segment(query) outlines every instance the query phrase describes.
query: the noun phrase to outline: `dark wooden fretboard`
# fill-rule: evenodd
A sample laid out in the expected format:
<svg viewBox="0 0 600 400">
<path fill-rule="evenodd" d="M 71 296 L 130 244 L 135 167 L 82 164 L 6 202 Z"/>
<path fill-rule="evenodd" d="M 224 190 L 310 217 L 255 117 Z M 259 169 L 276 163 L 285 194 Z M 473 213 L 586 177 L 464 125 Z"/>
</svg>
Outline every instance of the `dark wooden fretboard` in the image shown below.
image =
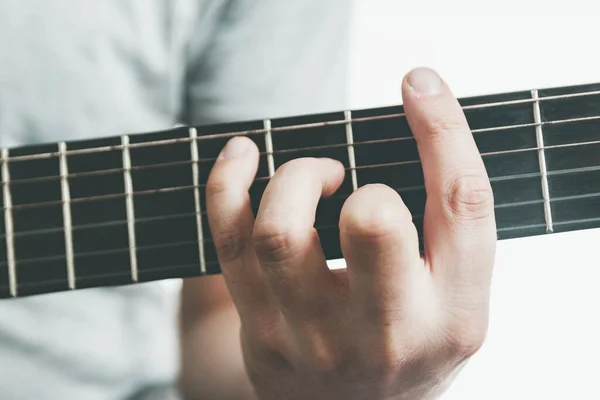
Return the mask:
<svg viewBox="0 0 600 400">
<path fill-rule="evenodd" d="M 261 151 L 259 172 L 250 194 L 256 212 L 262 193 L 275 169 L 291 159 L 301 157 L 330 157 L 342 161 L 348 170 L 343 185 L 334 196 L 320 202 L 315 223 L 328 259 L 341 258 L 338 219 L 343 202 L 356 188 L 369 183 L 384 183 L 398 191 L 414 215 L 414 220 L 421 234 L 426 195 L 418 152 L 401 106 L 205 126 L 183 127 L 165 131 L 87 140 L 2 149 L 2 181 L 0 237 L 0 299 L 67 290 L 215 274 L 220 271 L 206 216 L 204 186 L 213 163 L 227 140 L 237 133 L 253 139 Z M 499 240 L 600 227 L 600 84 L 594 84 L 466 98 L 460 100 L 485 163 L 494 190 Z"/>
</svg>

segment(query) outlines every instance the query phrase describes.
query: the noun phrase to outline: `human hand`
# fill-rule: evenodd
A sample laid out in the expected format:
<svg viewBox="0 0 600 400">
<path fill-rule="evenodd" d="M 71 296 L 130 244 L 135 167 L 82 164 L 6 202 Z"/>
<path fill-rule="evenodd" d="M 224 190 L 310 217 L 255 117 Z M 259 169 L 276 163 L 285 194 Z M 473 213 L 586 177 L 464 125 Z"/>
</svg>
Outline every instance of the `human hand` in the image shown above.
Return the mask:
<svg viewBox="0 0 600 400">
<path fill-rule="evenodd" d="M 241 137 L 232 139 L 213 168 L 206 188 L 209 222 L 224 277 L 242 322 L 240 335 L 247 372 L 260 399 L 430 399 L 441 395 L 460 366 L 481 348 L 488 326 L 490 284 L 495 255 L 496 236 L 493 197 L 486 171 L 461 108 L 444 82 L 430 69 L 416 69 L 403 79 L 402 90 L 405 110 L 420 153 L 427 191 L 424 225 L 425 255 L 420 256 L 417 231 L 408 210 L 397 193 L 383 184 L 359 187 L 345 202 L 340 219 L 341 243 L 347 270 L 329 270 L 313 225 L 318 200 L 335 192 L 344 178 L 343 165 L 330 159 L 296 159 L 278 169 L 266 189 L 255 221 L 247 192 L 257 171 L 258 151 L 252 141 Z"/>
</svg>

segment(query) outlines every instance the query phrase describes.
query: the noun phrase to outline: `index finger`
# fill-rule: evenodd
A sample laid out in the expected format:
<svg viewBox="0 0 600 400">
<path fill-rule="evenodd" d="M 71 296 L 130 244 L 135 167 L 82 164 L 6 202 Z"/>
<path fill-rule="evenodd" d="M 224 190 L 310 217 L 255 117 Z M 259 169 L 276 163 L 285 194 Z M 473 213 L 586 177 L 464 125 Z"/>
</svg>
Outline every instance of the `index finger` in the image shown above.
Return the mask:
<svg viewBox="0 0 600 400">
<path fill-rule="evenodd" d="M 407 75 L 402 84 L 405 111 L 409 124 L 417 142 L 423 170 L 427 195 L 424 226 L 425 254 L 427 260 L 434 265 L 449 279 L 462 285 L 471 283 L 475 286 L 485 288 L 490 276 L 495 251 L 496 235 L 493 194 L 483 160 L 479 152 L 461 106 L 444 81 L 432 69 L 418 68 Z"/>
</svg>

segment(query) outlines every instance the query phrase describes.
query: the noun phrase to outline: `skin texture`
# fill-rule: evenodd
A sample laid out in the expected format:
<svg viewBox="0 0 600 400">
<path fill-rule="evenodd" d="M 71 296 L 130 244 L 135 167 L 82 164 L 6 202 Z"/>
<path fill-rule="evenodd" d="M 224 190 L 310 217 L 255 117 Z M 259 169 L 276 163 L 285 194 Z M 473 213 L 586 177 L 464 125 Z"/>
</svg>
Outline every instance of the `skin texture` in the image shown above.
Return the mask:
<svg viewBox="0 0 600 400">
<path fill-rule="evenodd" d="M 185 281 L 182 306 L 182 389 L 187 398 L 326 399 L 411 399 L 433 399 L 442 394 L 465 362 L 480 349 L 487 333 L 490 290 L 496 242 L 493 195 L 487 174 L 462 110 L 445 82 L 432 69 L 420 68 L 412 71 L 402 80 L 402 93 L 406 114 L 419 149 L 427 192 L 424 227 L 425 255 L 419 254 L 418 235 L 410 214 L 397 192 L 383 185 L 365 185 L 353 193 L 344 204 L 339 222 L 342 248 L 348 269 L 331 271 L 327 267 L 313 223 L 318 199 L 332 195 L 343 181 L 344 169 L 341 163 L 327 159 L 296 159 L 280 167 L 266 189 L 256 219 L 251 211 L 248 190 L 258 167 L 258 150 L 251 140 L 238 136 L 227 144 L 209 177 L 206 199 L 210 225 L 223 272 L 222 276 Z"/>
</svg>

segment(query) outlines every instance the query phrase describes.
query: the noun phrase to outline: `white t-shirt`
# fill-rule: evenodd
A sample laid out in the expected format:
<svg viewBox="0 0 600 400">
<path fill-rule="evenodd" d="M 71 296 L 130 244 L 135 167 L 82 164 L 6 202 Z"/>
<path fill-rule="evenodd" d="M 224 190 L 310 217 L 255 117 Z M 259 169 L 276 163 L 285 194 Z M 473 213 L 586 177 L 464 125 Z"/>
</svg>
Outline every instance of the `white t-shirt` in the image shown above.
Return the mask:
<svg viewBox="0 0 600 400">
<path fill-rule="evenodd" d="M 9 148 L 26 144 L 99 137 L 166 129 L 178 123 L 195 124 L 284 116 L 344 109 L 346 97 L 347 51 L 351 2 L 342 0 L 230 0 L 7 0 L 0 2 L 0 146 Z M 162 283 L 148 283 L 116 288 L 98 288 L 4 300 L 0 300 L 0 399 L 13 400 L 73 399 L 82 400 L 113 400 L 161 398 L 164 388 L 170 388 L 179 370 L 176 319 L 179 286 Z"/>
</svg>

